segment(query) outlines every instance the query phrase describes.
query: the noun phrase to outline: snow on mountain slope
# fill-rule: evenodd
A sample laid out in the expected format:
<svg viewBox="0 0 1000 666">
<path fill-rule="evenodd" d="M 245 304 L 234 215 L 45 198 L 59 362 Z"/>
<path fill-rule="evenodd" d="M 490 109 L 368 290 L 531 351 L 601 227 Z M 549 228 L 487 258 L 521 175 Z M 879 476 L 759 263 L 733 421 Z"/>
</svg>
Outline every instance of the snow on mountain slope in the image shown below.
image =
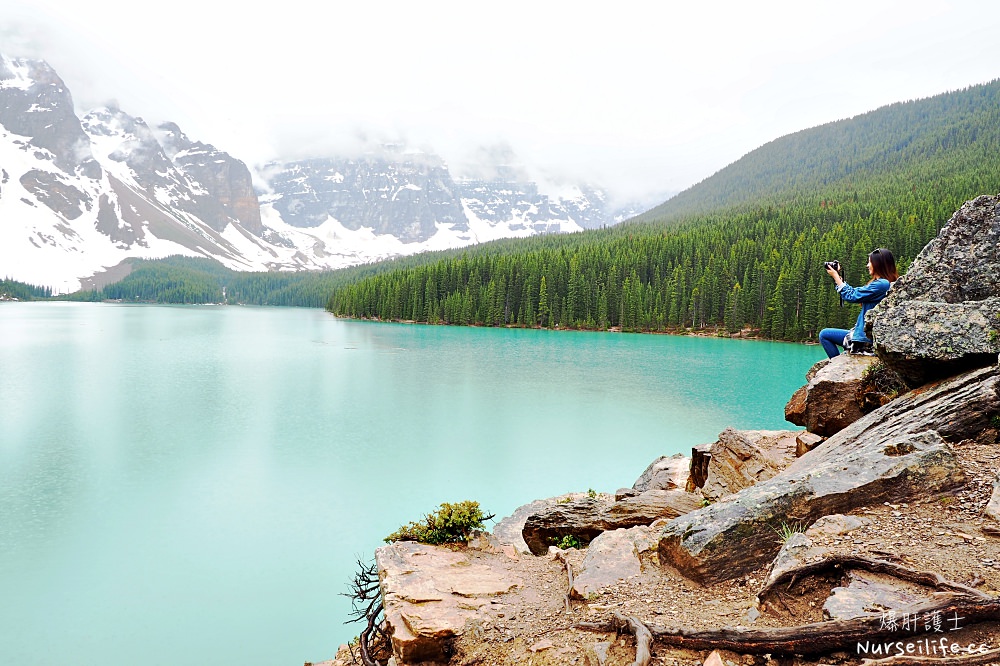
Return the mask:
<svg viewBox="0 0 1000 666">
<path fill-rule="evenodd" d="M 391 149 L 358 158 L 329 157 L 265 165 L 267 193 L 254 191 L 252 174 L 243 162 L 206 143 L 192 141 L 172 122 L 153 127 L 115 107 L 98 108 L 78 118 L 68 88 L 46 62 L 0 56 L 0 276 L 50 287 L 57 293 L 77 290 L 82 280 L 130 258 L 158 258 L 176 254 L 210 257 L 235 270 L 313 270 L 332 269 L 422 252 L 460 247 L 502 238 L 578 231 L 610 224 L 636 211 L 610 211 L 604 193 L 592 187 L 571 186 L 553 198 L 539 193 L 534 183 L 504 179 L 489 181 L 454 181 L 442 159 L 431 154 Z"/>
</svg>

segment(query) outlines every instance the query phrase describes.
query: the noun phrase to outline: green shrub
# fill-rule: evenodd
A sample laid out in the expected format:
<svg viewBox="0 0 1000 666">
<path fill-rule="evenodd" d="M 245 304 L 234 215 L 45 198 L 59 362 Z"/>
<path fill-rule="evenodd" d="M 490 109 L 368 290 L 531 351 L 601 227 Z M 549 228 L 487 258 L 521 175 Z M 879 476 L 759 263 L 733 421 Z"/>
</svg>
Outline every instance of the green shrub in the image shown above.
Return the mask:
<svg viewBox="0 0 1000 666">
<path fill-rule="evenodd" d="M 468 541 L 473 531 L 484 527 L 484 521 L 492 519 L 493 515 L 486 515 L 479 506 L 478 502 L 465 500 L 454 504 L 442 503 L 437 511 L 426 515 L 422 521 L 410 523 L 401 527 L 383 540 L 388 543 L 399 541 L 415 541 L 428 544 L 461 543 Z"/>
<path fill-rule="evenodd" d="M 565 550 L 570 548 L 579 549 L 583 546 L 579 538 L 573 535 L 566 535 L 559 539 L 552 538 L 552 542 L 557 548 Z"/>
</svg>

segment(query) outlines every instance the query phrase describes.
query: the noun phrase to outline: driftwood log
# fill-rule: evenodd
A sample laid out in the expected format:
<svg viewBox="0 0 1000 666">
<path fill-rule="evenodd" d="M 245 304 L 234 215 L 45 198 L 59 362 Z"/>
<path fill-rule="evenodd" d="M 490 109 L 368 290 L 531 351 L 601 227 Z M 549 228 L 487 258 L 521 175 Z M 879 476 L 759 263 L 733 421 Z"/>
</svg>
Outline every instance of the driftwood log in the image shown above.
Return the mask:
<svg viewBox="0 0 1000 666">
<path fill-rule="evenodd" d="M 728 650 L 744 654 L 813 655 L 852 649 L 860 642 L 893 637 L 913 636 L 922 632 L 901 630 L 898 626 L 887 625 L 883 616 L 874 615 L 846 620 L 820 622 L 790 627 L 768 628 L 729 627 L 720 629 L 698 630 L 687 628 L 646 625 L 653 636 L 654 643 L 666 646 L 702 650 Z M 943 618 L 959 617 L 969 623 L 1000 619 L 1000 597 L 990 597 L 977 591 L 975 595 L 960 593 L 942 594 L 932 601 L 896 610 L 921 617 L 938 612 Z M 580 623 L 573 626 L 579 629 L 609 633 L 617 631 L 620 625 L 617 621 L 601 623 Z"/>
</svg>

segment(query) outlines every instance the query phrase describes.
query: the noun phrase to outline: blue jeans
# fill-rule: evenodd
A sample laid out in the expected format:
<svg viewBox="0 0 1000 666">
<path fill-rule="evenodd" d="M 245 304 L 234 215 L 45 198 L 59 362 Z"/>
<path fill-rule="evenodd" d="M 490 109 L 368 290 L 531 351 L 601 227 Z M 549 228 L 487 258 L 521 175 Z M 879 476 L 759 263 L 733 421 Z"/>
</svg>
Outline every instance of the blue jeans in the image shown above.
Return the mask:
<svg viewBox="0 0 1000 666">
<path fill-rule="evenodd" d="M 843 340 L 849 331 L 845 329 L 831 328 L 824 328 L 819 335 L 819 340 L 824 350 L 830 359 L 840 354 L 838 347 L 843 347 Z"/>
</svg>

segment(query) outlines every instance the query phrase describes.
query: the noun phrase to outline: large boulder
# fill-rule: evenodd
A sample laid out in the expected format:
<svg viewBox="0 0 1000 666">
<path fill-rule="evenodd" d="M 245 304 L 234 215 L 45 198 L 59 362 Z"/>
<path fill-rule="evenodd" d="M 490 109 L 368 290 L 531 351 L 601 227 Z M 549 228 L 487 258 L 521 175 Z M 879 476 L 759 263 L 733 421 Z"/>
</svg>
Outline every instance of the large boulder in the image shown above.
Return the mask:
<svg viewBox="0 0 1000 666">
<path fill-rule="evenodd" d="M 548 552 L 549 547 L 567 536 L 573 536 L 583 545 L 587 545 L 596 537 L 605 531 L 650 524 L 660 518 L 673 518 L 693 510 L 702 505 L 702 499 L 699 495 L 680 490 L 649 490 L 635 496 L 613 501 L 602 496 L 569 501 L 544 508 L 526 518 L 522 535 L 531 554 L 542 555 Z"/>
<path fill-rule="evenodd" d="M 950 376 L 969 369 L 995 364 L 1000 346 L 996 332 L 1000 327 L 1000 196 L 981 196 L 962 206 L 935 238 L 919 254 L 906 274 L 895 283 L 886 298 L 868 314 L 866 322 L 874 336 L 876 354 L 911 386 L 918 386 L 930 380 Z"/>
<path fill-rule="evenodd" d="M 637 494 L 650 490 L 666 490 L 685 489 L 688 479 L 691 460 L 682 454 L 676 454 L 672 456 L 661 456 L 652 462 L 632 486 L 632 490 Z"/>
<path fill-rule="evenodd" d="M 997 367 L 973 371 L 903 396 L 860 419 L 802 457 L 777 476 L 669 522 L 660 537 L 658 551 L 661 564 L 674 566 L 687 577 L 706 583 L 738 577 L 769 563 L 779 549 L 774 530 L 784 523 L 811 523 L 819 517 L 888 501 L 908 501 L 956 487 L 966 481 L 948 442 L 966 439 L 979 433 L 1000 411 Z"/>
<path fill-rule="evenodd" d="M 522 580 L 502 565 L 503 558 L 474 558 L 470 552 L 458 552 L 439 547 L 410 542 L 398 542 L 376 549 L 376 560 L 384 604 L 385 617 L 390 627 L 393 652 L 398 663 L 448 662 L 451 643 L 493 598 L 522 586 Z"/>
<path fill-rule="evenodd" d="M 571 596 L 578 599 L 587 599 L 589 595 L 618 582 L 641 573 L 640 553 L 651 550 L 655 543 L 649 527 L 640 526 L 627 529 L 619 529 L 604 532 L 594 539 L 587 548 L 585 557 L 579 570 L 574 577 L 573 585 L 570 591 Z"/>
<path fill-rule="evenodd" d="M 834 358 L 817 363 L 807 374 L 807 385 L 796 391 L 785 408 L 786 421 L 805 427 L 807 431 L 826 437 L 835 434 L 863 416 L 857 397 L 864 373 L 876 359 L 871 356 L 842 354 Z"/>
<path fill-rule="evenodd" d="M 775 476 L 795 460 L 797 432 L 764 430 L 742 431 L 726 428 L 714 443 L 693 448 L 689 489 L 699 489 L 704 497 L 713 501 Z"/>
</svg>

